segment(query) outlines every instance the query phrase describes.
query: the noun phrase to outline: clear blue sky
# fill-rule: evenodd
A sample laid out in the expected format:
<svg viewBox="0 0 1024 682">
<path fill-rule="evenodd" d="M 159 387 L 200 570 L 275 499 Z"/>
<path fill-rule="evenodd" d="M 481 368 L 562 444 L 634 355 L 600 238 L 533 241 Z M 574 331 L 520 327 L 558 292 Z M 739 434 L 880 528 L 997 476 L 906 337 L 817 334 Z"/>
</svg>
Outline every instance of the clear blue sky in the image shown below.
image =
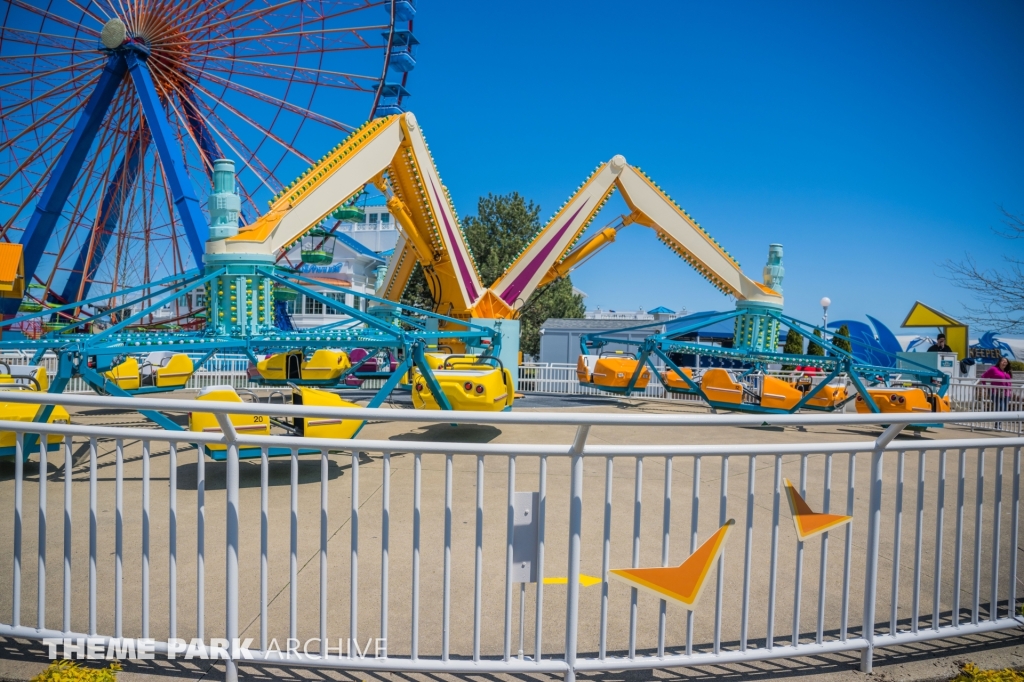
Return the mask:
<svg viewBox="0 0 1024 682">
<path fill-rule="evenodd" d="M 822 295 L 832 297 L 831 319 L 872 314 L 896 328 L 916 298 L 956 315 L 969 298 L 946 283 L 939 264 L 969 252 L 991 267 L 1021 246 L 991 234 L 1000 223 L 999 205 L 1024 214 L 1024 2 L 793 3 L 605 2 L 485 2 L 422 0 L 414 29 L 421 42 L 407 105 L 417 115 L 461 216 L 474 213 L 479 195 L 517 191 L 540 203 L 545 221 L 597 164 L 618 153 L 645 170 L 740 260 L 749 276 L 759 279 L 770 241 L 784 243 L 786 311 L 805 319 L 818 319 Z M 648 229 L 631 225 L 617 242 L 572 275 L 590 307 L 728 309 L 732 304 L 662 246 Z M 623 210 L 622 200 L 613 200 L 594 224 L 599 227 Z"/>
</svg>

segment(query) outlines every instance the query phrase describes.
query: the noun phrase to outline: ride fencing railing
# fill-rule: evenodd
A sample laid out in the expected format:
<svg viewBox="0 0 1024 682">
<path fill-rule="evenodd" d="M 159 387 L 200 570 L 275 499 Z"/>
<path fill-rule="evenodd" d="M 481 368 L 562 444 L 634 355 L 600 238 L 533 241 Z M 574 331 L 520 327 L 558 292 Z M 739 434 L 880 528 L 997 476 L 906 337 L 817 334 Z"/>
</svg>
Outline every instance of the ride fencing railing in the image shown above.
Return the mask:
<svg viewBox="0 0 1024 682">
<path fill-rule="evenodd" d="M 1022 437 L 987 436 L 952 427 L 933 439 L 895 440 L 910 417 L 854 415 L 756 415 L 552 413 L 448 413 L 405 410 L 363 410 L 205 402 L 201 409 L 216 414 L 222 431 L 198 433 L 124 427 L 0 422 L 0 431 L 16 432 L 19 451 L 31 433 L 58 434 L 64 447 L 3 465 L 0 499 L 12 505 L 11 534 L 0 533 L 0 568 L 12 589 L 0 591 L 0 635 L 29 639 L 94 637 L 122 651 L 154 639 L 156 652 L 183 655 L 173 638 L 196 638 L 188 650 L 225 657 L 227 680 L 235 680 L 238 665 L 461 673 L 552 673 L 571 679 L 580 671 L 664 668 L 855 652 L 868 672 L 876 649 L 1019 627 L 1018 561 Z M 610 568 L 678 565 L 729 519 L 736 519 L 721 558 L 706 573 L 707 589 L 692 611 L 608 579 Z M 243 435 L 231 423 L 232 414 L 372 419 L 357 441 Z M 71 409 L 194 411 L 194 401 L 11 394 L 12 402 L 60 401 Z M 798 541 L 783 480 L 790 479 L 815 510 L 850 515 L 853 522 L 805 542 Z M 226 446 L 226 461 L 210 461 L 193 446 Z M 841 425 L 844 429 L 783 430 L 779 427 Z M 831 441 L 867 429 L 878 437 Z M 957 421 L 988 420 L 989 414 L 957 414 Z"/>
<path fill-rule="evenodd" d="M 1018 412 L 1024 410 L 1024 380 L 1014 380 L 1009 382 L 1009 386 L 992 384 L 989 380 L 958 378 L 951 381 L 948 394 L 950 398 L 951 409 L 956 412 Z M 1000 418 L 978 423 L 964 423 L 974 429 L 991 429 L 1018 434 L 1022 433 L 1023 422 L 1007 418 L 1003 419 L 999 414 Z"/>
<path fill-rule="evenodd" d="M 265 388 L 261 384 L 253 381 L 250 374 L 250 360 L 245 355 L 217 355 L 202 362 L 189 379 L 183 390 L 196 391 L 213 386 L 230 386 L 236 389 L 244 389 L 255 390 Z M 31 363 L 32 353 L 7 353 L 0 356 L 0 361 L 9 365 L 25 365 Z M 71 394 L 94 394 L 92 388 L 80 377 L 73 377 L 64 392 Z M 58 359 L 56 355 L 49 353 L 44 355 L 39 364 L 43 365 L 51 378 L 57 375 Z M 372 378 L 363 380 L 362 389 L 379 389 L 385 380 L 379 378 Z M 194 362 L 199 362 L 202 358 L 202 354 L 190 354 Z"/>
</svg>

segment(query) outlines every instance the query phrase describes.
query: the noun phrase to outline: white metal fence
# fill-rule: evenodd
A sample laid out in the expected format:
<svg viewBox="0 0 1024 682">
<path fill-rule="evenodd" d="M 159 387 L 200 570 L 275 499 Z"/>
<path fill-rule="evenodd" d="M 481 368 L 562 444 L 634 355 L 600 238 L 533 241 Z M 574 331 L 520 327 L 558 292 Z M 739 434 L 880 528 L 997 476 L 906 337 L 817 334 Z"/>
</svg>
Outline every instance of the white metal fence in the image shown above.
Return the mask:
<svg viewBox="0 0 1024 682">
<path fill-rule="evenodd" d="M 951 381 L 949 392 L 951 409 L 956 412 L 1018 412 L 1024 409 L 1024 381 L 1017 380 L 1010 382 L 1010 386 L 995 385 L 984 379 L 955 379 Z M 1022 422 L 1009 419 L 994 419 L 987 422 L 971 423 L 967 425 L 977 429 L 992 429 L 1019 434 L 1022 432 Z"/>
<path fill-rule="evenodd" d="M 452 426 L 432 425 L 438 414 L 411 410 L 345 410 L 299 406 L 204 403 L 202 409 L 216 414 L 223 433 L 194 433 L 109 426 L 0 424 L 0 431 L 39 432 L 63 435 L 62 453 L 34 452 L 28 465 L 18 456 L 0 479 L 0 497 L 12 505 L 12 535 L 0 534 L 0 570 L 10 577 L 11 591 L 0 591 L 0 635 L 27 638 L 101 636 L 120 645 L 145 637 L 254 638 L 253 661 L 236 651 L 226 663 L 229 681 L 241 665 L 464 673 L 555 673 L 573 680 L 577 672 L 719 664 L 850 651 L 859 652 L 866 672 L 877 648 L 1019 627 L 1017 590 L 1022 437 L 973 437 L 962 429 L 933 441 L 893 439 L 914 416 L 887 416 L 881 437 L 840 442 L 797 442 L 794 431 L 777 442 L 731 443 L 721 427 L 717 442 L 702 442 L 700 426 L 882 426 L 875 415 L 675 415 L 572 413 L 453 413 L 443 419 L 460 423 L 457 443 L 436 437 Z M 690 612 L 606 580 L 611 567 L 675 565 L 730 517 L 738 522 L 703 600 Z M 275 417 L 364 418 L 409 428 L 426 424 L 431 441 L 418 433 L 352 441 L 239 435 L 229 414 L 268 414 Z M 538 490 L 535 554 L 538 576 L 564 577 L 564 587 L 537 581 L 515 599 L 515 492 Z M 783 478 L 791 478 L 814 508 L 854 517 L 845 529 L 800 543 L 787 518 Z M 193 401 L 15 394 L 11 401 L 59 400 L 68 407 L 183 412 L 196 408 Z M 464 442 L 514 424 L 563 430 L 561 442 Z M 188 444 L 227 446 L 227 462 L 209 462 Z M 959 414 L 958 421 L 988 420 L 989 414 Z M 386 645 L 363 658 L 364 641 Z M 278 643 L 304 640 L 303 650 L 293 652 Z M 54 571 L 47 558 L 63 553 L 63 566 Z M 268 448 L 285 448 L 283 460 L 268 456 Z M 580 586 L 585 574 L 597 576 L 595 587 Z M 587 442 L 594 429 L 601 429 L 600 443 Z M 64 528 L 50 522 L 61 512 Z"/>
<path fill-rule="evenodd" d="M 212 386 L 229 385 L 236 389 L 247 389 L 254 390 L 264 388 L 261 384 L 252 381 L 249 374 L 250 360 L 245 355 L 219 355 L 208 359 L 198 366 L 186 384 L 183 390 L 199 390 Z M 82 378 L 74 377 L 64 392 L 71 394 L 90 394 L 95 393 Z M 29 364 L 32 358 L 31 354 L 7 354 L 0 355 L 0 361 L 9 365 L 22 365 Z M 46 354 L 40 362 L 46 369 L 51 379 L 57 374 L 58 358 L 52 354 Z M 376 389 L 383 385 L 384 379 L 372 378 L 363 380 L 362 387 L 368 389 Z M 203 357 L 198 354 L 189 354 L 197 364 Z"/>
</svg>

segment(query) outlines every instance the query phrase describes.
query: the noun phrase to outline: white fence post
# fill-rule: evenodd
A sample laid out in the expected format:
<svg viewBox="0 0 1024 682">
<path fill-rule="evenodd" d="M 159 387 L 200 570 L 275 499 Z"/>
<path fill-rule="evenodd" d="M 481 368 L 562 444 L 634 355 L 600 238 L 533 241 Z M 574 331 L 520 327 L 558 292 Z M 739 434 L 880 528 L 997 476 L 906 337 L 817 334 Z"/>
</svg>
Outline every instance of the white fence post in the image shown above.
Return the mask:
<svg viewBox="0 0 1024 682">
<path fill-rule="evenodd" d="M 579 582 L 581 558 L 582 496 L 583 492 L 583 451 L 589 431 L 589 425 L 583 425 L 578 427 L 571 450 L 569 542 L 568 552 L 566 630 L 565 649 L 565 658 L 567 669 L 564 678 L 566 682 L 574 682 L 576 678 L 575 668 L 577 655 L 578 633 Z"/>
</svg>

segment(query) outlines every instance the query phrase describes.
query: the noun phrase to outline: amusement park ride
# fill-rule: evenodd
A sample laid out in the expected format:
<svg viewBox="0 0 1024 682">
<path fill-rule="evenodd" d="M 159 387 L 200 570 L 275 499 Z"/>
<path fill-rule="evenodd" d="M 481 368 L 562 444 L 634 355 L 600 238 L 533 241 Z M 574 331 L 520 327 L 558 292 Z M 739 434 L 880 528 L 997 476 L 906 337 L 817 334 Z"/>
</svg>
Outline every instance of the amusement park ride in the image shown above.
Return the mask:
<svg viewBox="0 0 1024 682">
<path fill-rule="evenodd" d="M 384 383 L 368 403 L 377 407 L 406 379 L 417 409 L 506 410 L 512 407 L 518 354 L 518 311 L 538 287 L 563 276 L 616 238 L 611 227 L 576 245 L 614 190 L 619 190 L 631 211 L 620 224 L 643 224 L 722 292 L 737 298 L 736 309 L 699 324 L 735 320 L 735 346 L 724 349 L 681 339 L 698 328 L 651 334 L 633 356 L 592 354 L 620 338 L 584 336 L 579 379 L 605 391 L 627 395 L 642 389 L 654 371 L 669 391 L 698 394 L 714 408 L 768 412 L 839 408 L 856 396 L 858 409 L 877 411 L 948 410 L 945 375 L 923 368 L 896 370 L 858 364 L 851 355 L 823 337 L 828 356 L 790 356 L 776 352 L 780 326 L 811 332 L 815 328 L 782 314 L 781 249 L 773 246 L 763 283 L 746 277 L 735 259 L 643 173 L 618 155 L 597 168 L 496 281 L 485 287 L 416 119 L 410 112 L 379 116 L 358 128 L 277 194 L 263 215 L 245 211 L 237 190 L 234 161 L 204 155 L 212 183 L 206 219 L 168 117 L 174 103 L 154 82 L 156 48 L 112 16 L 99 34 L 105 65 L 50 174 L 22 237 L 25 281 L 31 282 L 104 120 L 129 82 L 141 105 L 139 124 L 155 147 L 168 194 L 197 268 L 101 294 L 50 299 L 46 308 L 11 318 L 21 298 L 2 299 L 3 329 L 24 328 L 25 323 L 46 318 L 51 326 L 37 338 L 3 337 L 0 350 L 32 353 L 32 367 L 50 352 L 59 359 L 55 378 L 30 388 L 60 392 L 77 376 L 100 393 L 123 396 L 181 389 L 197 367 L 219 352 L 248 355 L 262 384 L 291 387 L 293 403 L 352 406 L 338 394 L 372 364 Z M 326 221 L 344 210 L 370 184 L 382 193 L 402 232 L 377 297 L 324 284 L 279 263 L 280 255 L 311 231 L 326 232 Z M 190 292 L 203 292 L 206 323 L 191 330 L 146 329 L 145 318 Z M 299 293 L 345 316 L 341 322 L 304 330 L 284 329 L 278 300 Z M 286 427 L 299 434 L 352 438 L 362 424 L 354 420 L 298 420 Z M 417 262 L 422 266 L 435 304 L 429 312 L 398 303 Z M 722 368 L 706 368 L 699 377 L 673 360 L 675 353 L 739 360 L 744 368 L 737 378 Z M 770 363 L 819 367 L 828 375 L 817 384 L 790 382 L 764 373 Z M 219 386 L 199 394 L 199 400 L 242 400 L 233 389 Z M 335 294 L 357 295 L 370 301 L 366 312 L 326 295 L 324 288 Z M 24 419 L 42 421 L 67 418 L 50 406 L 25 413 Z M 210 415 L 195 412 L 188 427 L 195 430 L 219 429 Z M 265 432 L 270 420 L 241 416 L 236 428 Z M 89 275 L 77 270 L 65 292 L 82 292 Z M 165 429 L 182 428 L 157 411 L 143 413 Z M 9 369 L 0 380 L 23 387 L 31 383 Z M 662 360 L 667 370 L 658 374 L 654 359 Z M 412 45 L 411 33 L 397 42 Z M 838 382 L 850 380 L 855 393 Z"/>
</svg>

